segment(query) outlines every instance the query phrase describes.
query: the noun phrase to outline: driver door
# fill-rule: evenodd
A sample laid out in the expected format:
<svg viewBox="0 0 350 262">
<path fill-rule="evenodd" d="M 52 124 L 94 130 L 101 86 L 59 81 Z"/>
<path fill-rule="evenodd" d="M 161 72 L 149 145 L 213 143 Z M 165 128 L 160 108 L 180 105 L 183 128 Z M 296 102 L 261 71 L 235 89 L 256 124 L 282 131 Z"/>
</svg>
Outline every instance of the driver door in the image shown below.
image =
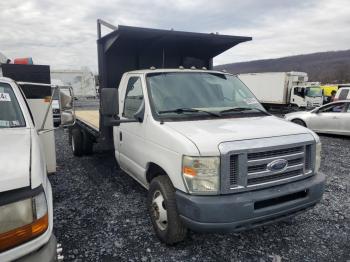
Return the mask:
<svg viewBox="0 0 350 262">
<path fill-rule="evenodd" d="M 342 116 L 346 107 L 346 103 L 340 102 L 338 103 L 334 103 L 326 105 L 318 109 L 318 111 L 314 113 L 309 122 L 309 128 L 310 128 L 315 131 L 319 132 L 330 133 L 339 133 L 339 132 L 342 128 Z"/>
<path fill-rule="evenodd" d="M 118 128 L 114 130 L 114 139 L 117 139 L 119 152 L 119 164 L 122 169 L 144 185 L 146 178 L 145 180 L 144 174 L 145 168 L 142 163 L 144 162 L 145 157 L 144 152 L 146 147 L 145 142 L 145 132 L 146 118 L 142 123 L 138 122 L 122 123 Z M 127 87 L 120 95 L 122 107 L 121 112 L 121 119 L 134 119 L 134 115 L 144 104 L 144 93 L 142 79 L 139 75 L 132 74 L 126 79 Z"/>
</svg>

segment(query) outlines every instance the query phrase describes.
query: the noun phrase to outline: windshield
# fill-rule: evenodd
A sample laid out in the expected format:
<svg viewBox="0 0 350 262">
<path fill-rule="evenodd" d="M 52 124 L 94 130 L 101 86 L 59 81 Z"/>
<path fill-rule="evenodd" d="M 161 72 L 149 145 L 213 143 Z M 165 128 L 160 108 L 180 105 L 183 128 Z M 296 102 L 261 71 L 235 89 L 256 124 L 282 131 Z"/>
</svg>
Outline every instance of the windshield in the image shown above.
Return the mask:
<svg viewBox="0 0 350 262">
<path fill-rule="evenodd" d="M 25 123 L 22 112 L 19 106 L 18 102 L 14 93 L 11 86 L 8 84 L 4 83 L 0 83 L 0 128 L 4 128 L 21 127 L 25 126 Z"/>
<path fill-rule="evenodd" d="M 147 75 L 147 82 L 154 110 L 157 115 L 163 117 L 186 117 L 195 115 L 216 116 L 239 114 L 261 114 L 262 107 L 247 87 L 235 76 L 217 73 L 195 72 L 170 72 L 168 73 L 152 73 Z M 237 110 L 228 110 L 230 109 L 239 109 Z"/>
<path fill-rule="evenodd" d="M 313 97 L 319 97 L 323 95 L 322 89 L 319 87 L 307 87 L 306 92 L 306 96 Z"/>
</svg>

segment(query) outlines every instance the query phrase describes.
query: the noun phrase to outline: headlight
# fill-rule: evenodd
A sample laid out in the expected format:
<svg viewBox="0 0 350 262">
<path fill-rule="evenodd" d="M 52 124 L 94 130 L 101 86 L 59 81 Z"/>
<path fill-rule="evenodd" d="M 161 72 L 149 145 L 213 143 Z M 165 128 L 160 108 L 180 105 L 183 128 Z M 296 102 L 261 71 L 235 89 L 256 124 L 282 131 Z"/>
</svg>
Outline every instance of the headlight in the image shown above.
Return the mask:
<svg viewBox="0 0 350 262">
<path fill-rule="evenodd" d="M 48 211 L 46 198 L 44 192 L 43 192 L 33 197 L 12 203 L 0 206 L 0 252 L 4 251 L 11 248 L 19 245 L 32 239 L 45 232 L 48 227 Z"/>
<path fill-rule="evenodd" d="M 318 173 L 320 168 L 321 162 L 321 153 L 322 145 L 320 141 L 317 141 L 316 146 L 316 150 L 315 167 L 315 173 Z"/>
<path fill-rule="evenodd" d="M 183 175 L 188 191 L 192 194 L 217 194 L 219 190 L 219 173 L 220 161 L 219 157 L 195 157 L 183 156 L 183 166 L 182 171 Z"/>
</svg>

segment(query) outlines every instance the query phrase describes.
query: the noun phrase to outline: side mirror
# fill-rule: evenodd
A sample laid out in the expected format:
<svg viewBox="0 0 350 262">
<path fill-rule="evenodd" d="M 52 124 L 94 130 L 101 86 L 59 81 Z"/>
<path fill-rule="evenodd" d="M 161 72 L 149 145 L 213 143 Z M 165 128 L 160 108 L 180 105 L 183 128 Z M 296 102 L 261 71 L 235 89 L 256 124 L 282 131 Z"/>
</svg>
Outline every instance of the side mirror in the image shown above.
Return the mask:
<svg viewBox="0 0 350 262">
<path fill-rule="evenodd" d="M 145 107 L 145 105 L 144 100 L 143 100 L 141 105 L 137 112 L 134 115 L 134 117 L 137 121 L 138 119 L 138 122 L 142 123 L 144 119 Z"/>
<path fill-rule="evenodd" d="M 101 94 L 100 98 L 101 102 L 101 114 L 106 117 L 114 117 L 118 116 L 119 112 L 118 93 L 118 89 L 114 88 L 104 88 L 102 89 L 101 90 Z"/>
<path fill-rule="evenodd" d="M 72 87 L 59 87 L 59 102 L 60 106 L 61 122 L 61 126 L 66 127 L 74 125 L 75 121 L 74 102 L 73 104 L 74 98 L 74 96 Z"/>
<path fill-rule="evenodd" d="M 61 110 L 72 109 L 73 107 L 73 92 L 71 88 L 72 87 L 60 87 L 59 90 L 59 98 L 60 108 Z"/>
</svg>

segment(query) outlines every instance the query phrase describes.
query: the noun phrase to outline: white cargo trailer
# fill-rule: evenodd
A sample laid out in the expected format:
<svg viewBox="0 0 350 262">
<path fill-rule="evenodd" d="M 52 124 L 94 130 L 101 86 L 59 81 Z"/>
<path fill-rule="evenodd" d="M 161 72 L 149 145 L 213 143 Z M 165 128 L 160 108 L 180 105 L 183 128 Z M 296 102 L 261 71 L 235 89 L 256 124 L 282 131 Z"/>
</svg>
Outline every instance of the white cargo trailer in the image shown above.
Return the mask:
<svg viewBox="0 0 350 262">
<path fill-rule="evenodd" d="M 240 74 L 239 77 L 242 82 L 250 89 L 261 103 L 267 108 L 278 107 L 284 107 L 286 106 L 298 108 L 313 108 L 322 105 L 323 100 L 322 89 L 318 86 L 312 85 L 307 82 L 308 78 L 307 73 L 301 72 L 295 72 L 280 72 L 256 73 Z"/>
</svg>

